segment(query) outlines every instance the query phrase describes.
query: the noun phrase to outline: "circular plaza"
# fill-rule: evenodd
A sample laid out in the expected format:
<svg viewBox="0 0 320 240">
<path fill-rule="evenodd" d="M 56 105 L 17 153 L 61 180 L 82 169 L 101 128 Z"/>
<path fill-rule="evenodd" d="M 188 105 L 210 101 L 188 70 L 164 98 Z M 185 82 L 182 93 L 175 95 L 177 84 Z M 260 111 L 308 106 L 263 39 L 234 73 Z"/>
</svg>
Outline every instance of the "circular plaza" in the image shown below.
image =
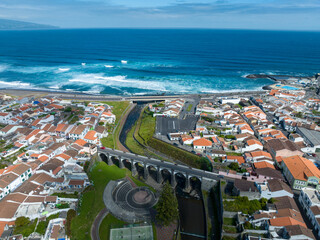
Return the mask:
<svg viewBox="0 0 320 240">
<path fill-rule="evenodd" d="M 106 207 L 113 215 L 122 220 L 128 222 L 132 223 L 140 221 L 147 221 L 151 220 L 151 213 L 150 211 L 157 201 L 155 194 L 147 187 L 136 187 L 130 180 L 124 179 L 125 180 L 114 181 L 110 181 L 107 185 L 105 189 L 103 197 Z"/>
</svg>

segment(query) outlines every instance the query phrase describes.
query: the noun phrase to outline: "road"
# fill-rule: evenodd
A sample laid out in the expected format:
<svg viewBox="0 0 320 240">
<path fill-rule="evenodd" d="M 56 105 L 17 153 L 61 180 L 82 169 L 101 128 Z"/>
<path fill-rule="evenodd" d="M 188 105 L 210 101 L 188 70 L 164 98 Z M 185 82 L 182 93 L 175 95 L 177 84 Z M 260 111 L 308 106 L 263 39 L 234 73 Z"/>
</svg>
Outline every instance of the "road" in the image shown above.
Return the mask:
<svg viewBox="0 0 320 240">
<path fill-rule="evenodd" d="M 235 94 L 235 92 L 212 93 L 208 94 L 188 94 L 166 95 L 160 95 L 138 96 L 131 95 L 126 96 L 114 95 L 110 95 L 98 94 L 94 95 L 76 92 L 50 91 L 41 90 L 21 89 L 4 88 L 0 88 L 0 92 L 7 93 L 16 96 L 27 96 L 34 95 L 32 96 L 38 95 L 52 97 L 59 97 L 63 99 L 81 100 L 96 101 L 121 101 L 125 100 L 130 101 L 159 101 L 169 99 L 184 98 L 189 99 L 193 99 L 202 98 L 211 99 L 215 97 L 234 97 L 238 96 L 249 97 L 254 95 L 258 95 L 267 92 L 263 90 L 259 91 L 249 91 L 239 92 L 239 94 Z"/>
</svg>

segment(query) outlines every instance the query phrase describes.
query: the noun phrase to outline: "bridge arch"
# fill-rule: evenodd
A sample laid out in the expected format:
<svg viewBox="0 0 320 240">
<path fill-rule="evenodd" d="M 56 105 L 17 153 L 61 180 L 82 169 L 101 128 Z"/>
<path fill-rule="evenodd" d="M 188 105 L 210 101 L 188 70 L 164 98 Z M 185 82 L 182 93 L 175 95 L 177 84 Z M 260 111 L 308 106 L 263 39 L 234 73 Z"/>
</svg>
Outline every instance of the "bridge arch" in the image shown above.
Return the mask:
<svg viewBox="0 0 320 240">
<path fill-rule="evenodd" d="M 182 189 L 188 188 L 189 184 L 189 179 L 186 174 L 179 172 L 175 172 L 174 175 L 176 183 L 176 186 Z"/>
<path fill-rule="evenodd" d="M 109 165 L 109 159 L 107 155 L 103 153 L 100 153 L 99 156 L 101 161 L 102 161 Z"/>
</svg>

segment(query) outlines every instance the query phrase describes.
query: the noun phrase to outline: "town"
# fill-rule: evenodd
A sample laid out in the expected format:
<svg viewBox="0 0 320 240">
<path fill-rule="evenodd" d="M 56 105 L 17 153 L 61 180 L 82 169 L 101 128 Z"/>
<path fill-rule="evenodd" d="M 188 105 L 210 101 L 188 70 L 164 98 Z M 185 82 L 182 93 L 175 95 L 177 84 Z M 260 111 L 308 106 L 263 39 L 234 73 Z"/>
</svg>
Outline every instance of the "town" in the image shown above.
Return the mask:
<svg viewBox="0 0 320 240">
<path fill-rule="evenodd" d="M 59 96 L 33 94 L 17 97 L 4 93 L 0 95 L 0 239 L 111 239 L 122 239 L 111 236 L 127 231 L 129 223 L 139 223 L 144 235 L 139 235 L 141 230 L 137 230 L 136 239 L 172 239 L 179 231 L 175 222 L 157 228 L 150 213 L 161 197 L 160 192 L 168 186 L 204 204 L 203 223 L 197 230 L 183 220 L 188 210 L 181 210 L 186 202 L 178 196 L 181 230 L 178 236 L 191 235 L 206 239 L 320 239 L 320 98 L 309 88 L 299 86 L 291 87 L 275 84 L 271 89 L 249 94 L 234 93 L 230 96 L 212 96 L 181 97 L 152 101 L 94 101 L 79 99 L 69 99 Z M 147 196 L 147 200 L 137 196 Z"/>
</svg>

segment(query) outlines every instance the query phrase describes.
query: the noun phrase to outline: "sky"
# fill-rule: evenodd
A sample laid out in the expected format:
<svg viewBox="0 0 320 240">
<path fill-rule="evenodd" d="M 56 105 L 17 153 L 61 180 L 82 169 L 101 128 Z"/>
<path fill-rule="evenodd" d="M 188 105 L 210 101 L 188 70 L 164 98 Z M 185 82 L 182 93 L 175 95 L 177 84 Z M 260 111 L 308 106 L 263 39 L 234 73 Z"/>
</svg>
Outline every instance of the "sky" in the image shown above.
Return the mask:
<svg viewBox="0 0 320 240">
<path fill-rule="evenodd" d="M 53 25 L 63 28 L 202 28 L 245 29 L 290 30 L 320 30 L 320 0 L 0 0 L 0 18 L 7 19 L 33 22 L 36 23 Z"/>
</svg>

